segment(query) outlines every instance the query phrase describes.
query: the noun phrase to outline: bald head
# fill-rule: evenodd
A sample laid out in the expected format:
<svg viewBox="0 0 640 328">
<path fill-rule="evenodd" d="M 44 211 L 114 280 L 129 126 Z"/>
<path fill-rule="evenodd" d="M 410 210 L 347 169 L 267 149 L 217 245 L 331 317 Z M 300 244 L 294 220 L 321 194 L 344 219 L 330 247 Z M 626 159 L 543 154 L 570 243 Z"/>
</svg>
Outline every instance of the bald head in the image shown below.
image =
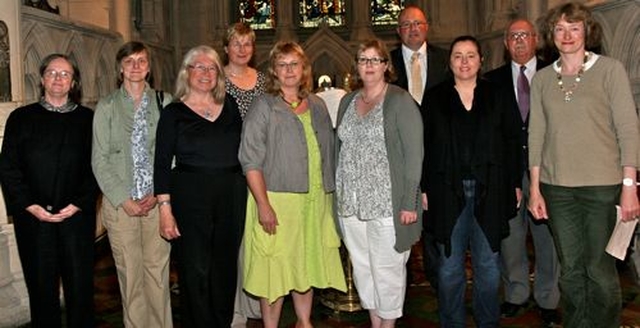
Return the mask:
<svg viewBox="0 0 640 328">
<path fill-rule="evenodd" d="M 429 27 L 425 14 L 418 6 L 412 5 L 407 5 L 400 13 L 398 17 L 398 23 L 397 32 L 405 46 L 415 51 L 419 49 L 427 40 L 427 34 Z"/>
<path fill-rule="evenodd" d="M 525 64 L 535 56 L 537 44 L 537 36 L 534 25 L 529 21 L 525 19 L 516 19 L 510 23 L 505 32 L 505 38 L 504 40 L 505 46 L 509 52 L 511 60 L 521 65 Z"/>
</svg>

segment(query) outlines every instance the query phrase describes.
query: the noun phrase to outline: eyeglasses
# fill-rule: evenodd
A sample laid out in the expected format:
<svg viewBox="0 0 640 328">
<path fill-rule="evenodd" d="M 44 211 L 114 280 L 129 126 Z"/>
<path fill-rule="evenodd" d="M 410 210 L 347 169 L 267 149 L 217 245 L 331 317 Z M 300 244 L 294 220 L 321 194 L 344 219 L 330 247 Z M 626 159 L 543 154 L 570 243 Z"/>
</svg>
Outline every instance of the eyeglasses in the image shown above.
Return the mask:
<svg viewBox="0 0 640 328">
<path fill-rule="evenodd" d="M 524 40 L 526 40 L 535 35 L 534 33 L 530 32 L 522 31 L 518 31 L 520 32 L 515 32 L 509 33 L 507 38 L 511 41 L 514 41 L 519 39 Z"/>
<path fill-rule="evenodd" d="M 280 62 L 276 63 L 276 69 L 284 71 L 285 70 L 292 69 L 296 69 L 299 65 L 300 63 L 296 61 L 288 63 L 284 62 Z"/>
<path fill-rule="evenodd" d="M 424 21 L 404 21 L 406 22 L 402 22 L 399 24 L 399 28 L 405 30 L 412 28 L 416 28 L 423 27 L 421 26 L 428 24 Z"/>
<path fill-rule="evenodd" d="M 387 62 L 387 59 L 382 58 L 378 57 L 366 58 L 368 57 L 361 57 L 357 58 L 357 63 L 360 65 L 365 65 L 370 64 L 376 66 L 381 64 Z"/>
<path fill-rule="evenodd" d="M 48 70 L 43 73 L 44 78 L 49 79 L 55 79 L 59 77 L 62 80 L 69 80 L 73 77 L 73 73 L 68 71 L 62 71 Z"/>
<path fill-rule="evenodd" d="M 208 67 L 204 65 L 198 64 L 194 65 L 188 65 L 188 69 L 189 68 L 198 72 L 199 73 L 205 74 L 210 72 L 217 73 L 218 71 L 217 67 L 213 66 L 210 66 Z"/>
</svg>

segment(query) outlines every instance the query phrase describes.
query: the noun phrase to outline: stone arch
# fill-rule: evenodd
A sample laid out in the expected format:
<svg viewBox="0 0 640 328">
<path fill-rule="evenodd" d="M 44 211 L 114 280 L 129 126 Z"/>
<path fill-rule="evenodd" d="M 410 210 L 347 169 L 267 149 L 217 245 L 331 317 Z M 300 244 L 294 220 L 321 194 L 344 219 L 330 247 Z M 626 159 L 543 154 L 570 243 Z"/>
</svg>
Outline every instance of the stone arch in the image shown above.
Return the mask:
<svg viewBox="0 0 640 328">
<path fill-rule="evenodd" d="M 636 10 L 623 11 L 623 15 L 618 20 L 619 23 L 611 34 L 607 35 L 607 39 L 611 40 L 610 44 L 615 45 L 615 48 L 611 49 L 610 55 L 622 61 L 630 76 L 637 78 L 640 78 L 640 64 L 638 60 L 640 57 L 640 38 L 637 37 L 640 35 L 640 11 Z"/>
<path fill-rule="evenodd" d="M 23 98 L 26 103 L 30 103 L 34 102 L 38 100 L 40 96 L 40 77 L 38 71 L 39 66 L 41 61 L 43 57 L 35 48 L 31 48 L 26 50 L 25 57 L 25 63 L 24 67 L 25 71 L 24 90 L 25 93 Z"/>
<path fill-rule="evenodd" d="M 99 98 L 107 95 L 114 90 L 116 86 L 115 67 L 114 59 L 110 51 L 103 49 L 108 47 L 106 43 L 103 43 L 103 45 L 99 50 L 99 57 L 97 61 L 96 70 L 95 69 L 96 77 L 95 75 L 96 98 L 100 99 Z"/>
<path fill-rule="evenodd" d="M 594 13 L 594 18 L 601 24 L 603 31 L 603 52 L 608 55 L 621 61 L 625 68 L 630 79 L 632 89 L 635 98 L 636 106 L 640 106 L 640 63 L 637 58 L 640 58 L 640 38 L 637 37 L 640 35 L 640 11 L 636 10 L 620 10 L 616 12 L 615 20 L 608 19 L 606 13 L 598 12 Z"/>
<path fill-rule="evenodd" d="M 315 84 L 319 76 L 326 75 L 332 77 L 334 86 L 342 87 L 342 82 L 344 75 L 352 72 L 353 55 L 348 44 L 330 29 L 324 25 L 307 40 L 303 46 L 308 57 L 312 65 Z"/>
</svg>

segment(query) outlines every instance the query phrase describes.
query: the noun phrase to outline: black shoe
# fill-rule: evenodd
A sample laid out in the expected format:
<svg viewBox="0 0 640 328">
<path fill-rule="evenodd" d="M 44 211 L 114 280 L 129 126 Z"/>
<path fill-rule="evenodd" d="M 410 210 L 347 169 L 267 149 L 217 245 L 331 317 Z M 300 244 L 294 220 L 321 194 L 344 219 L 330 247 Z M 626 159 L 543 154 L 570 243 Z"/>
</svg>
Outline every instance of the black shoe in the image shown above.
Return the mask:
<svg viewBox="0 0 640 328">
<path fill-rule="evenodd" d="M 538 309 L 540 316 L 544 323 L 544 327 L 559 327 L 560 323 L 560 318 L 557 309 L 546 309 L 539 307 L 538 308 Z"/>
<path fill-rule="evenodd" d="M 504 318 L 511 318 L 517 316 L 522 309 L 526 306 L 523 304 L 520 305 L 508 302 L 504 302 L 501 306 L 501 317 Z"/>
</svg>

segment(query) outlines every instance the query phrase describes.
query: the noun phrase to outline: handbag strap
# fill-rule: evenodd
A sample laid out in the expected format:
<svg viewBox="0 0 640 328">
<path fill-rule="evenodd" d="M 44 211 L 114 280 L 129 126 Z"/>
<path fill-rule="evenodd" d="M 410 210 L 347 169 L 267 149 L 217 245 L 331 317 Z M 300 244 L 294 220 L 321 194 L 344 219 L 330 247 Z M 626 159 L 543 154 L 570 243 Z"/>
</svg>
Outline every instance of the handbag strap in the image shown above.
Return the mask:
<svg viewBox="0 0 640 328">
<path fill-rule="evenodd" d="M 163 107 L 164 93 L 165 92 L 156 90 L 156 98 L 157 106 L 158 110 L 162 110 L 164 106 Z"/>
</svg>

